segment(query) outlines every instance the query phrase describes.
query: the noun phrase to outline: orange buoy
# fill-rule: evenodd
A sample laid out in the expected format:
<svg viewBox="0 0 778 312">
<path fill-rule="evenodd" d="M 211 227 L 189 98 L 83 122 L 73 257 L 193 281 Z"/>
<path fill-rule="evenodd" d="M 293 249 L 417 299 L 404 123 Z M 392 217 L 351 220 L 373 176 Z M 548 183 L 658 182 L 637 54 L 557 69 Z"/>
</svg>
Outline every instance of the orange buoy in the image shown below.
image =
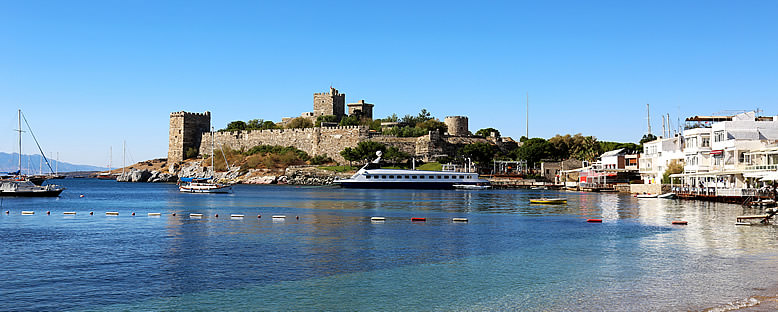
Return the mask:
<svg viewBox="0 0 778 312">
<path fill-rule="evenodd" d="M 85 196 L 82 194 L 79 196 L 82 198 Z"/>
<path fill-rule="evenodd" d="M 48 214 L 46 215 L 50 215 L 50 211 L 45 212 Z"/>
<path fill-rule="evenodd" d="M 7 210 L 7 211 L 4 212 L 7 214 L 11 213 Z"/>
<path fill-rule="evenodd" d="M 93 215 L 93 212 L 90 212 L 90 215 Z"/>
<path fill-rule="evenodd" d="M 296 219 L 299 220 L 299 216 L 296 216 Z"/>
<path fill-rule="evenodd" d="M 131 215 L 134 216 L 135 216 L 135 212 L 132 212 Z"/>
<path fill-rule="evenodd" d="M 259 218 L 257 219 L 261 218 L 261 214 L 258 214 L 257 218 Z"/>
<path fill-rule="evenodd" d="M 687 221 L 683 221 L 680 220 L 676 221 L 672 221 L 671 224 L 676 225 L 687 225 L 688 223 Z"/>
<path fill-rule="evenodd" d="M 411 221 L 415 221 L 426 222 L 426 218 L 418 217 L 413 217 L 412 216 Z"/>
<path fill-rule="evenodd" d="M 173 214 L 172 212 L 172 216 L 176 216 L 176 215 L 175 211 Z"/>
<path fill-rule="evenodd" d="M 217 219 L 219 215 L 217 214 L 215 214 L 215 216 Z"/>
<path fill-rule="evenodd" d="M 586 222 L 593 223 L 601 223 L 603 222 L 602 219 L 587 219 Z"/>
</svg>

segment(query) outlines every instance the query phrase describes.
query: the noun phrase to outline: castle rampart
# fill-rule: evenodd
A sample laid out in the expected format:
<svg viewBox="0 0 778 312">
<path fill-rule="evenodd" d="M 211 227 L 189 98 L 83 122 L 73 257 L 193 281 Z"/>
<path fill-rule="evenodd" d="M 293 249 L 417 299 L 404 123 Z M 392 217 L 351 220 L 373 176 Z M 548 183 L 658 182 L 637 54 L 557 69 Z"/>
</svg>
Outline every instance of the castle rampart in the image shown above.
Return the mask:
<svg viewBox="0 0 778 312">
<path fill-rule="evenodd" d="M 202 133 L 210 131 L 210 112 L 196 113 L 182 112 L 174 112 L 170 114 L 169 141 L 168 160 L 171 162 L 177 162 L 181 161 L 185 158 L 185 154 L 188 149 L 199 149 Z"/>
</svg>

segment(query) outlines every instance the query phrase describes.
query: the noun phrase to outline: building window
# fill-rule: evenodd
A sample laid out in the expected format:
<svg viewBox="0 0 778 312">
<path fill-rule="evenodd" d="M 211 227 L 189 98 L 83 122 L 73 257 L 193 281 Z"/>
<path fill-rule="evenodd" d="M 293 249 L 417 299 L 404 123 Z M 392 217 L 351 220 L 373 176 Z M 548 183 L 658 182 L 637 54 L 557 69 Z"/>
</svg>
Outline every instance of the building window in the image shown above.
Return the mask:
<svg viewBox="0 0 778 312">
<path fill-rule="evenodd" d="M 714 142 L 720 142 L 725 141 L 725 132 L 723 131 L 717 131 L 715 132 L 714 133 Z"/>
</svg>

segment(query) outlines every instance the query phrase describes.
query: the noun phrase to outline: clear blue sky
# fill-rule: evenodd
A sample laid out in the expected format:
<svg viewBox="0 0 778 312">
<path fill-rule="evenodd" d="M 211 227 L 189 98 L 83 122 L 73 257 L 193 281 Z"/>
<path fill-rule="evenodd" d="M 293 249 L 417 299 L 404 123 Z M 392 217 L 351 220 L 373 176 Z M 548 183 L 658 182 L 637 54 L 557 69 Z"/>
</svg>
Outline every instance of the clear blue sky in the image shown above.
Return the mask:
<svg viewBox="0 0 778 312">
<path fill-rule="evenodd" d="M 660 115 L 670 113 L 673 119 L 732 110 L 763 109 L 765 115 L 778 115 L 778 1 L 536 1 L 478 2 L 362 1 L 358 2 L 248 1 L 0 1 L 0 151 L 15 152 L 16 109 L 22 108 L 46 152 L 59 152 L 61 161 L 105 166 L 112 145 L 115 165 L 121 162 L 121 142 L 125 140 L 134 161 L 166 157 L 169 113 L 175 111 L 211 111 L 214 127 L 224 127 L 229 121 L 259 118 L 274 121 L 312 110 L 312 93 L 326 91 L 331 84 L 346 94 L 347 103 L 362 99 L 375 104 L 375 116 L 415 114 L 424 107 L 441 119 L 448 115 L 469 115 L 471 131 L 491 126 L 516 139 L 526 133 L 525 93 L 530 93 L 530 136 L 548 138 L 556 134 L 581 133 L 609 141 L 637 142 L 646 131 L 645 104 L 650 103 L 654 133 L 661 130 Z M 25 153 L 37 152 L 33 144 L 25 144 Z"/>
</svg>

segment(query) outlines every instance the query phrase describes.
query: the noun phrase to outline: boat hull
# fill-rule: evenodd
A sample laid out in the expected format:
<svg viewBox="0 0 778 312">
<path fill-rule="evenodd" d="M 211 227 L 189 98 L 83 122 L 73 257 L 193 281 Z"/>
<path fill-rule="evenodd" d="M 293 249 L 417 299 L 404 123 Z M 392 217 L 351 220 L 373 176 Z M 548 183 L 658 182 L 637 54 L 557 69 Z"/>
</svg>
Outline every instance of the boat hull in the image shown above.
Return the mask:
<svg viewBox="0 0 778 312">
<path fill-rule="evenodd" d="M 61 194 L 64 189 L 58 189 L 60 190 L 40 191 L 20 191 L 16 192 L 0 191 L 0 196 L 15 197 L 57 197 Z"/>
<path fill-rule="evenodd" d="M 450 182 L 380 182 L 373 181 L 369 182 L 337 182 L 341 187 L 348 188 L 356 188 L 379 189 L 454 189 L 454 183 Z"/>
<path fill-rule="evenodd" d="M 227 187 L 211 188 L 195 188 L 183 187 L 179 187 L 179 191 L 185 193 L 220 193 L 222 194 L 231 193 L 232 190 L 230 186 L 225 186 Z"/>
</svg>

